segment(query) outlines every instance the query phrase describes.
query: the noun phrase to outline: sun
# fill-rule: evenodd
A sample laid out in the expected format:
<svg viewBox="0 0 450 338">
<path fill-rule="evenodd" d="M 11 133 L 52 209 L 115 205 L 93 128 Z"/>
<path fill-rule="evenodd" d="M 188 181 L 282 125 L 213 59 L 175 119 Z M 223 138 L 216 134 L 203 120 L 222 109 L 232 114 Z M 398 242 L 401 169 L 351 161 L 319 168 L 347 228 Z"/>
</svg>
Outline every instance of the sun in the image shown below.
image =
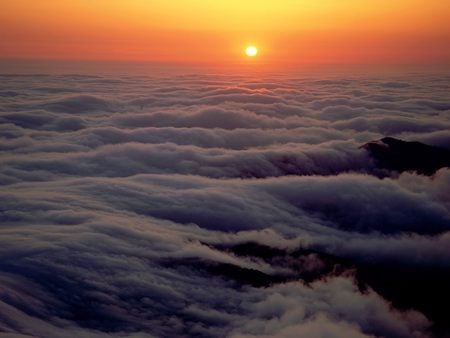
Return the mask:
<svg viewBox="0 0 450 338">
<path fill-rule="evenodd" d="M 253 57 L 257 55 L 258 53 L 258 49 L 254 46 L 248 46 L 245 51 L 246 55 L 249 57 Z"/>
</svg>

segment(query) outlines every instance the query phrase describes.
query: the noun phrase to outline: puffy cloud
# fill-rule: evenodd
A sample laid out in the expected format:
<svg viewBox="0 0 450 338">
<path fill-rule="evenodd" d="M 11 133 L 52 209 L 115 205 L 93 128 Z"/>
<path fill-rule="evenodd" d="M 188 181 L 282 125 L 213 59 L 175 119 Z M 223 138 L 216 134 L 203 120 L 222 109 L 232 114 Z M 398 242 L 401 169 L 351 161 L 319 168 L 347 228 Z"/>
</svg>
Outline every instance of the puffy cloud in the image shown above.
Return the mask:
<svg viewBox="0 0 450 338">
<path fill-rule="evenodd" d="M 449 147 L 448 84 L 435 76 L 365 77 L 303 77 L 290 74 L 267 74 L 262 78 L 240 75 L 177 74 L 170 76 L 1 75 L 0 88 L 0 184 L 0 333 L 12 337 L 274 337 L 426 337 L 450 333 L 444 317 L 450 296 L 448 291 L 450 252 L 450 169 L 443 168 L 430 177 L 411 172 L 399 174 L 378 167 L 361 145 L 386 135 Z"/>
<path fill-rule="evenodd" d="M 417 312 L 400 312 L 392 311 L 387 303 L 377 295 L 371 291 L 364 294 L 359 293 L 355 285 L 347 278 L 335 278 L 316 282 L 307 287 L 293 283 L 283 284 L 273 288 L 271 294 L 249 305 L 254 318 L 250 319 L 237 330 L 249 334 L 242 337 L 262 336 L 267 337 L 274 336 L 289 337 L 302 334 L 309 336 L 318 337 L 328 336 L 343 337 L 347 335 L 351 337 L 369 337 L 360 331 L 371 332 L 374 336 L 393 337 L 426 337 L 424 330 L 429 324 L 427 319 Z M 359 323 L 352 326 L 347 323 Z M 304 322 L 303 326 L 298 324 Z"/>
</svg>

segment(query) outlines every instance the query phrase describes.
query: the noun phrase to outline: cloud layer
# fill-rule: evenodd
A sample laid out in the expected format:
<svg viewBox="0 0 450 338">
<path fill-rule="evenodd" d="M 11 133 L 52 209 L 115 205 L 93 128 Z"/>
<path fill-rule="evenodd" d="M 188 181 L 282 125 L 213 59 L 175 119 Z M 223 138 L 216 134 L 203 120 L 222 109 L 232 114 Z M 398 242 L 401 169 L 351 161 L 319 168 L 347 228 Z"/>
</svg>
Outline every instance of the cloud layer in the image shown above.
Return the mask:
<svg viewBox="0 0 450 338">
<path fill-rule="evenodd" d="M 379 168 L 361 144 L 388 136 L 450 148 L 450 78 L 432 75 L 374 76 L 302 76 L 283 74 L 260 76 L 179 73 L 174 76 L 1 75 L 0 85 L 0 225 L 0 332 L 13 337 L 308 337 L 428 337 L 449 335 L 450 329 L 445 320 L 450 294 L 446 286 L 450 279 L 450 168 L 442 168 L 430 177 L 411 172 L 399 173 Z"/>
</svg>

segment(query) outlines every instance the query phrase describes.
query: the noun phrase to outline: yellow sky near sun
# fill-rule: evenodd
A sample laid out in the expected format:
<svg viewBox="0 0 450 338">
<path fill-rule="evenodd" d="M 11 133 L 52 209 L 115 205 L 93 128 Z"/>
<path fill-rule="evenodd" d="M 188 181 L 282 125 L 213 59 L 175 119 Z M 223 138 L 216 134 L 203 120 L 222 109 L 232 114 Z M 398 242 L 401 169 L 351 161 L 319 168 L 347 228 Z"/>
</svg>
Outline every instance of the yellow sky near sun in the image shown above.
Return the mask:
<svg viewBox="0 0 450 338">
<path fill-rule="evenodd" d="M 146 60 L 151 61 L 217 63 L 244 61 L 245 45 L 254 44 L 259 48 L 258 60 L 272 63 L 391 63 L 444 62 L 450 60 L 450 0 L 225 0 L 54 0 L 0 0 L 0 57 L 81 59 Z"/>
</svg>

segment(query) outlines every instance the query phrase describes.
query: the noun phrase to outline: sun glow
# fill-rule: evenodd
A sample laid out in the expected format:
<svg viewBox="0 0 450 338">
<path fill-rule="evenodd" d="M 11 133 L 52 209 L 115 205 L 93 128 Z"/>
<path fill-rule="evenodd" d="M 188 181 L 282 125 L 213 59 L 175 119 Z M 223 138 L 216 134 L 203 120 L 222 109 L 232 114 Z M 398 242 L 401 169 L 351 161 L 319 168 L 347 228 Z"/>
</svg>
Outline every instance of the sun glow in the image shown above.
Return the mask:
<svg viewBox="0 0 450 338">
<path fill-rule="evenodd" d="M 257 55 L 258 53 L 258 49 L 254 46 L 248 46 L 245 51 L 246 55 L 249 57 L 253 57 Z"/>
<path fill-rule="evenodd" d="M 437 63 L 448 64 L 450 59 L 450 26 L 447 21 L 450 16 L 450 0 L 380 0 L 376 1 L 364 0 L 232 0 L 222 1 L 200 0 L 191 1 L 181 0 L 162 1 L 154 0 L 66 0 L 62 1 L 48 0 L 0 0 L 0 58 L 7 59 L 122 60 L 134 60 L 158 62 L 227 65 L 241 62 L 260 63 L 276 66 L 291 64 L 330 64 L 405 63 Z"/>
</svg>

